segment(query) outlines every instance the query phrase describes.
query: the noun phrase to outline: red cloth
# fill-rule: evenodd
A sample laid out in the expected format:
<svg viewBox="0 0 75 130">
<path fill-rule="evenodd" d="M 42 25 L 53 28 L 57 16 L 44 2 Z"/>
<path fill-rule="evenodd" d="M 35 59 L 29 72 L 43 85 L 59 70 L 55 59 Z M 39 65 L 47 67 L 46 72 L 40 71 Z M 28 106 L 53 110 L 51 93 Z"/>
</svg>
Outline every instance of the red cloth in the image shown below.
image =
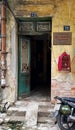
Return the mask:
<svg viewBox="0 0 75 130">
<path fill-rule="evenodd" d="M 59 71 L 64 70 L 70 70 L 70 55 L 69 55 L 65 52 L 64 52 L 59 56 L 58 63 L 58 69 Z M 67 59 L 64 67 L 63 58 L 64 57 L 67 56 L 68 60 Z"/>
</svg>

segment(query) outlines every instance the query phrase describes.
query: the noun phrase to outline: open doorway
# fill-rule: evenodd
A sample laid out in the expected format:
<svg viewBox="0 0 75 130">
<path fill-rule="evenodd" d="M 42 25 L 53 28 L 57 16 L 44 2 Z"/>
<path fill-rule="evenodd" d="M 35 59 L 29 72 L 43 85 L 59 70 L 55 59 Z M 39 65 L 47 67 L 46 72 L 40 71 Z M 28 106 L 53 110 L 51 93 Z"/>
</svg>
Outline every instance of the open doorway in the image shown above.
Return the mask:
<svg viewBox="0 0 75 130">
<path fill-rule="evenodd" d="M 52 28 L 51 22 L 52 24 L 51 19 L 50 17 L 46 18 L 42 17 L 43 18 L 39 17 L 40 18 L 31 18 L 19 19 L 18 27 L 19 31 L 19 37 L 18 54 L 18 97 L 24 97 L 32 95 L 32 97 L 35 93 L 36 98 L 37 96 L 35 92 L 37 91 L 39 94 L 43 94 L 43 97 L 49 95 L 50 98 L 51 86 L 51 49 L 50 51 L 51 45 L 51 26 Z M 34 91 L 34 94 L 33 93 Z"/>
<path fill-rule="evenodd" d="M 51 49 L 50 51 L 51 45 L 51 38 L 50 33 L 48 34 L 46 34 L 31 36 L 30 40 L 31 38 L 31 92 L 32 90 L 35 94 L 35 91 L 39 91 L 37 92 L 40 93 L 44 96 L 50 96 L 51 84 Z"/>
</svg>

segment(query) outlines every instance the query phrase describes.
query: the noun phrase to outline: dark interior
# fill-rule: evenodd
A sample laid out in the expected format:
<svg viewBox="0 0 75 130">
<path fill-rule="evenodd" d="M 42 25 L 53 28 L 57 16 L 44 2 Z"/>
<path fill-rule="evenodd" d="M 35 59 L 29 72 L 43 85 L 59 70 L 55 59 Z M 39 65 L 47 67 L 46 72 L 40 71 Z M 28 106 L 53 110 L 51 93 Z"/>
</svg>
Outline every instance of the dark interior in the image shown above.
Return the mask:
<svg viewBox="0 0 75 130">
<path fill-rule="evenodd" d="M 47 96 L 49 94 L 50 95 L 51 78 L 51 52 L 50 47 L 51 49 L 51 43 L 50 34 L 43 34 L 45 35 L 41 35 L 31 36 L 30 40 L 31 38 L 31 91 L 38 91 L 42 93 L 43 95 L 43 91 Z"/>
</svg>

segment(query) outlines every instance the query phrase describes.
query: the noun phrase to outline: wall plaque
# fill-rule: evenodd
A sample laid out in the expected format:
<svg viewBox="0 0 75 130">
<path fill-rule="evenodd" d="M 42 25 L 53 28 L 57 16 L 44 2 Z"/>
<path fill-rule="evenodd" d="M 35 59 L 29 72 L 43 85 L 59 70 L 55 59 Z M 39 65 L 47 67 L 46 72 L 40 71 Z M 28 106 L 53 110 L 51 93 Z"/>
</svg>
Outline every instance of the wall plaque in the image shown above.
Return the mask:
<svg viewBox="0 0 75 130">
<path fill-rule="evenodd" d="M 72 32 L 54 32 L 53 35 L 53 44 L 56 45 L 71 45 L 72 43 Z"/>
<path fill-rule="evenodd" d="M 19 25 L 19 31 L 25 32 L 28 31 L 33 31 L 34 29 L 33 22 L 20 22 Z"/>
<path fill-rule="evenodd" d="M 37 22 L 37 31 L 50 31 L 50 22 Z"/>
</svg>

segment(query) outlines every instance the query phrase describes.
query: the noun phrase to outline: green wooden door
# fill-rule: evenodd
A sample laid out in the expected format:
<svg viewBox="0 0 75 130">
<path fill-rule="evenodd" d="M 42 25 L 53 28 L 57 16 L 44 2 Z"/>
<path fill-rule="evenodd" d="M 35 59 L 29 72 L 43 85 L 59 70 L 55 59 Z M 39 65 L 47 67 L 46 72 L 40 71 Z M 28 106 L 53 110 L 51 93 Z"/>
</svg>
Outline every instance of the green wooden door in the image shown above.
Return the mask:
<svg viewBox="0 0 75 130">
<path fill-rule="evenodd" d="M 18 97 L 19 97 L 29 94 L 30 90 L 30 40 L 25 37 L 20 37 L 19 40 L 19 49 L 18 53 L 19 51 L 18 56 L 19 54 L 18 63 L 18 67 L 19 65 L 18 72 Z"/>
</svg>

